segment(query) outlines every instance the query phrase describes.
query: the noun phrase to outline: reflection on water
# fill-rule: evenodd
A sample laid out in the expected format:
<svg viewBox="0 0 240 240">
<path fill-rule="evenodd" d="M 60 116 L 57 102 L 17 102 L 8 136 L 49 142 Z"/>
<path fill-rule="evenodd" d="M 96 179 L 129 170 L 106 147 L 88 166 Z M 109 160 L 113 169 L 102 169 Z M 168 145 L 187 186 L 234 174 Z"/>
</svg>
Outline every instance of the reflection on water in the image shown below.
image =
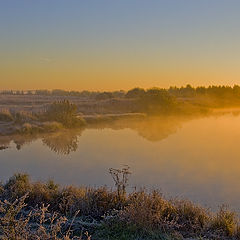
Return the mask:
<svg viewBox="0 0 240 240">
<path fill-rule="evenodd" d="M 13 135 L 11 136 L 0 136 L 0 142 L 1 150 L 2 150 L 6 149 L 10 147 L 10 143 L 12 142 L 14 143 L 17 150 L 21 150 L 21 149 L 24 145 L 28 145 L 34 141 L 34 140 L 38 139 L 39 136 L 35 135 L 23 135 L 25 136 L 17 135 Z"/>
<path fill-rule="evenodd" d="M 97 130 L 106 129 L 120 130 L 123 129 L 130 129 L 135 131 L 142 137 L 148 140 L 153 142 L 162 140 L 166 138 L 170 135 L 175 133 L 181 126 L 181 124 L 189 119 L 184 118 L 168 117 L 150 117 L 143 119 L 133 119 L 117 120 L 113 122 L 109 123 L 99 123 L 91 125 L 90 129 L 99 129 Z M 77 129 L 79 130 L 72 130 L 62 131 L 55 133 L 48 134 L 28 135 L 22 135 L 4 136 L 0 137 L 0 150 L 5 150 L 3 149 L 9 148 L 11 141 L 15 144 L 17 150 L 21 150 L 24 145 L 28 145 L 37 139 L 41 139 L 44 145 L 56 153 L 66 155 L 76 151 L 78 147 L 78 138 L 84 130 Z"/>
<path fill-rule="evenodd" d="M 44 180 L 51 178 L 62 184 L 107 185 L 112 186 L 112 180 L 108 173 L 109 167 L 118 168 L 125 164 L 130 166 L 133 173 L 131 177 L 130 185 L 160 188 L 167 196 L 178 196 L 189 199 L 214 208 L 221 204 L 226 203 L 240 211 L 240 191 L 239 187 L 240 177 L 240 153 L 239 149 L 240 129 L 240 115 L 227 115 L 215 116 L 193 119 L 167 117 L 169 118 L 154 117 L 143 120 L 124 120 L 107 123 L 96 124 L 89 129 L 75 131 L 65 131 L 53 134 L 33 136 L 10 136 L 0 137 L 0 144 L 2 151 L 0 151 L 0 172 L 1 180 L 6 180 L 15 172 L 28 172 L 35 180 Z"/>
<path fill-rule="evenodd" d="M 166 138 L 170 135 L 175 133 L 180 128 L 182 123 L 190 120 L 190 118 L 183 117 L 179 117 L 169 116 L 167 117 L 149 117 L 144 119 L 128 119 L 116 121 L 110 124 L 108 123 L 102 123 L 96 124 L 91 127 L 94 129 L 100 129 L 109 128 L 114 130 L 129 129 L 136 131 L 139 135 L 146 139 L 150 141 L 160 141 Z"/>
<path fill-rule="evenodd" d="M 48 147 L 53 151 L 59 154 L 69 154 L 76 151 L 78 146 L 78 141 L 77 134 L 74 132 L 70 132 L 66 134 L 66 133 L 61 132 L 59 133 L 54 134 L 47 136 L 45 135 L 42 139 L 43 144 Z"/>
</svg>

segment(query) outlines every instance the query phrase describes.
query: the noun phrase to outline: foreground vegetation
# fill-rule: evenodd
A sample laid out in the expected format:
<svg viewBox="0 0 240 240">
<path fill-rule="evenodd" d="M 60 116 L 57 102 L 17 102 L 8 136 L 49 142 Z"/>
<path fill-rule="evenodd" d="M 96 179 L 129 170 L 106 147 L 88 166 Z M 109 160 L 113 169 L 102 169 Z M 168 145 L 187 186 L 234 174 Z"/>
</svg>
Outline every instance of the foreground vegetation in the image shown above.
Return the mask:
<svg viewBox="0 0 240 240">
<path fill-rule="evenodd" d="M 61 187 L 52 181 L 44 183 L 40 182 L 31 182 L 28 175 L 24 174 L 16 174 L 0 187 L 0 239 L 97 239 L 101 240 L 110 239 L 132 240 L 157 239 L 167 240 L 174 239 L 240 239 L 240 231 L 239 220 L 236 214 L 222 207 L 215 213 L 196 205 L 189 201 L 179 200 L 167 200 L 156 190 L 149 192 L 145 190 L 141 190 L 126 194 L 125 190 L 127 183 L 129 173 L 128 168 L 122 170 L 110 169 L 112 175 L 116 186 L 116 190 L 109 189 L 105 187 L 94 188 L 88 187 L 75 187 L 73 186 Z"/>
</svg>

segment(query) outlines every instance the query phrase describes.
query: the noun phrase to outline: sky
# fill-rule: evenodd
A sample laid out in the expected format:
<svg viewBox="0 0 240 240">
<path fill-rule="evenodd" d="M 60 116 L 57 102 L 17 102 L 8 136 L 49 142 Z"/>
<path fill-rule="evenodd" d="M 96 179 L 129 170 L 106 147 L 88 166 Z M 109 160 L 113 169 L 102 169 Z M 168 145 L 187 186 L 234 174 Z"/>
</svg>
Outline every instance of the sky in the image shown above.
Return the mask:
<svg viewBox="0 0 240 240">
<path fill-rule="evenodd" d="M 137 86 L 142 88 L 178 86 L 189 84 L 194 86 L 203 85 L 229 85 L 240 84 L 240 0 L 234 0 L 33 0 L 0 0 L 0 89 L 52 89 L 83 90 L 110 90 L 129 89 Z"/>
</svg>

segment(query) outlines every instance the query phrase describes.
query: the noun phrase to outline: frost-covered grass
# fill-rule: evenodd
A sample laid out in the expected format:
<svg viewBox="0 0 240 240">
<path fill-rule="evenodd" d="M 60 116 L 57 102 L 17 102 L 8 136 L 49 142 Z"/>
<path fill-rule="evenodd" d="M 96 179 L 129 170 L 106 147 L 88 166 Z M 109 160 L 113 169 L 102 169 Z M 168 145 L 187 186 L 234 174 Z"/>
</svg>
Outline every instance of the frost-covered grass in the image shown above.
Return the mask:
<svg viewBox="0 0 240 240">
<path fill-rule="evenodd" d="M 133 192 L 120 197 L 117 191 L 103 187 L 94 188 L 88 187 L 78 187 L 70 186 L 62 187 L 52 181 L 44 183 L 40 182 L 31 182 L 28 175 L 24 174 L 16 174 L 5 183 L 0 186 L 0 239 L 78 239 L 97 239 L 101 240 L 106 239 L 129 239 L 184 239 L 188 238 L 197 239 L 240 239 L 240 234 L 239 219 L 236 213 L 232 212 L 222 206 L 218 212 L 214 213 L 191 202 L 186 200 L 168 200 L 163 197 L 161 193 L 155 190 L 150 192 L 143 190 Z"/>
<path fill-rule="evenodd" d="M 0 122 L 1 120 L 0 129 L 0 134 L 3 135 L 18 133 L 21 134 L 28 134 L 45 133 L 57 131 L 64 128 L 68 129 L 71 128 L 83 128 L 86 124 L 85 120 L 77 114 L 77 108 L 75 104 L 73 104 L 66 100 L 54 102 L 44 111 L 38 112 L 38 113 L 22 111 L 16 112 L 12 112 L 7 109 L 2 109 L 0 112 Z M 8 123 L 8 126 L 5 125 Z"/>
</svg>

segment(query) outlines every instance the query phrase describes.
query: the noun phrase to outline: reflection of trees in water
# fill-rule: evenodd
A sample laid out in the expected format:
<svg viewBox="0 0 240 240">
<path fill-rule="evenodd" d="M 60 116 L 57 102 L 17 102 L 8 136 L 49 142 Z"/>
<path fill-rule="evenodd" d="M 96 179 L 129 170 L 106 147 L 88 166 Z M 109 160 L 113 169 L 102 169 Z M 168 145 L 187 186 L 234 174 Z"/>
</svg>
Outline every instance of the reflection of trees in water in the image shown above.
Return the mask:
<svg viewBox="0 0 240 240">
<path fill-rule="evenodd" d="M 0 150 L 3 150 L 10 147 L 10 144 L 13 140 L 13 143 L 15 143 L 17 151 L 18 150 L 20 150 L 23 146 L 24 145 L 29 144 L 35 140 L 37 139 L 37 137 L 32 135 L 25 136 L 17 135 L 14 135 L 10 136 L 1 136 L 0 139 Z"/>
<path fill-rule="evenodd" d="M 167 138 L 168 136 L 173 134 L 177 132 L 181 127 L 183 120 L 184 119 L 178 119 L 175 117 L 166 117 L 164 118 L 153 118 L 137 123 L 136 123 L 135 127 L 133 124 L 132 129 L 133 129 L 137 131 L 139 135 L 148 140 L 153 142 L 157 141 L 160 141 Z"/>
<path fill-rule="evenodd" d="M 180 129 L 183 122 L 191 120 L 183 117 L 174 117 L 169 116 L 167 117 L 141 117 L 133 118 L 133 117 L 111 121 L 103 121 L 88 125 L 88 129 L 103 129 L 107 128 L 116 130 L 127 129 L 131 129 L 137 132 L 141 136 L 146 139 L 150 141 L 160 141 L 166 138 L 170 135 L 176 133 Z M 71 130 L 61 131 L 56 133 L 36 135 L 27 135 L 23 136 L 19 135 L 0 137 L 0 147 L 9 147 L 12 140 L 16 144 L 16 148 L 19 150 L 25 145 L 30 143 L 40 138 L 41 138 L 44 145 L 48 147 L 53 151 L 57 153 L 66 155 L 76 151 L 78 147 L 78 135 L 79 137 L 84 129 L 80 130 Z"/>
<path fill-rule="evenodd" d="M 15 136 L 15 139 L 14 137 L 13 141 L 16 145 L 16 149 L 19 150 L 21 150 L 24 145 L 28 145 L 32 143 L 35 139 L 36 141 L 38 137 L 37 136 L 33 136 L 29 135 L 30 136 Z"/>
<path fill-rule="evenodd" d="M 78 146 L 78 134 L 75 132 L 60 132 L 55 134 L 44 136 L 42 139 L 43 144 L 50 148 L 53 151 L 59 154 L 63 154 L 66 155 L 76 151 Z"/>
<path fill-rule="evenodd" d="M 171 116 L 163 117 L 158 116 L 158 117 L 133 118 L 117 120 L 110 123 L 98 123 L 94 124 L 91 128 L 100 129 L 108 128 L 116 130 L 124 129 L 128 128 L 138 132 L 139 135 L 146 139 L 150 141 L 160 141 L 166 138 L 170 135 L 175 133 L 180 129 L 183 122 L 187 121 L 187 118 Z"/>
<path fill-rule="evenodd" d="M 78 140 L 77 136 L 82 134 L 78 130 L 76 131 L 67 131 L 50 134 L 28 135 L 23 135 L 1 136 L 0 139 L 0 150 L 3 150 L 9 147 L 11 142 L 15 143 L 16 147 L 17 150 L 21 150 L 24 145 L 29 144 L 36 140 L 41 139 L 42 139 L 43 144 L 48 147 L 53 151 L 59 154 L 68 154 L 77 150 L 78 144 Z"/>
<path fill-rule="evenodd" d="M 7 149 L 8 148 L 10 147 L 5 145 L 0 145 L 0 151 L 3 150 Z"/>
<path fill-rule="evenodd" d="M 10 139 L 7 137 L 0 137 L 0 150 L 3 150 L 9 148 L 11 140 L 12 139 Z"/>
</svg>

